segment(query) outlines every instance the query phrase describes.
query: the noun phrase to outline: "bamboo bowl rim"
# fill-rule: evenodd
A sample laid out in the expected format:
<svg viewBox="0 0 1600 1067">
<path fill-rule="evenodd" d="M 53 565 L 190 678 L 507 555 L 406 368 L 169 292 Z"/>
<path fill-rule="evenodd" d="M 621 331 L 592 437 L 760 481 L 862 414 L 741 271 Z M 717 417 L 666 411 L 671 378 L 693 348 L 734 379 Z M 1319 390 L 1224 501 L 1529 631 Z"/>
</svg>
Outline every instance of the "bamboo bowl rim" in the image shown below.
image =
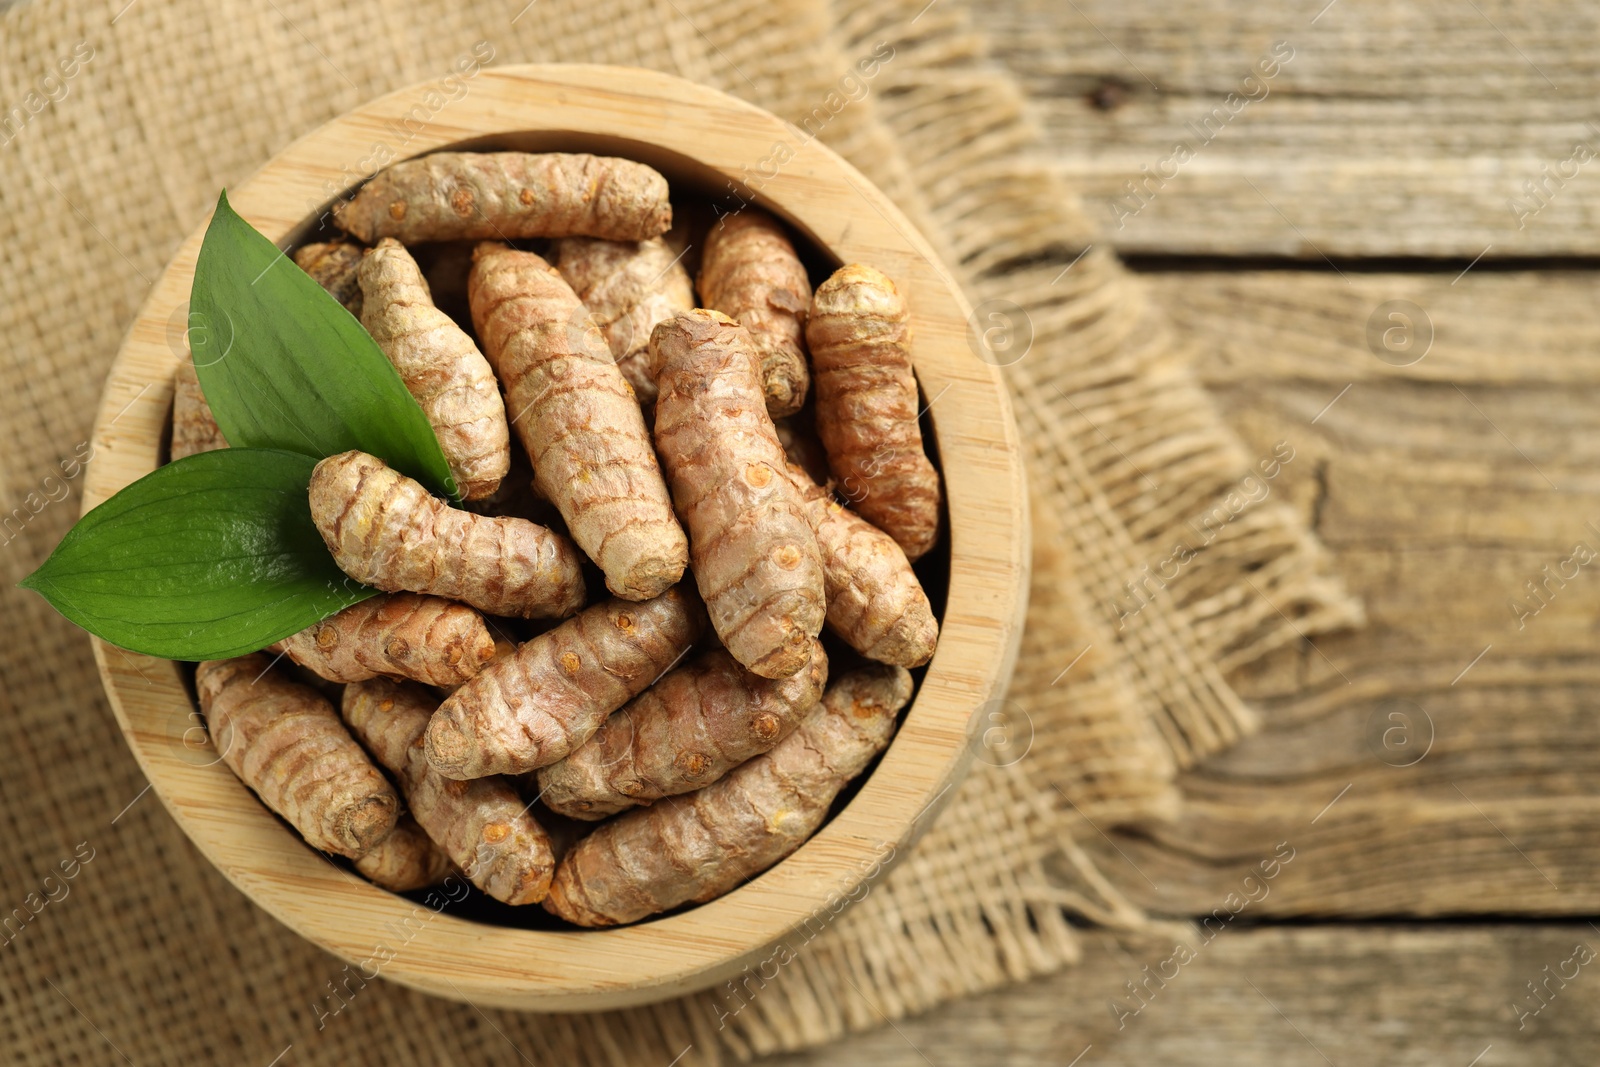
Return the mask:
<svg viewBox="0 0 1600 1067">
<path fill-rule="evenodd" d="M 158 796 L 186 834 L 236 887 L 299 934 L 354 965 L 430 993 L 483 1005 L 539 1011 L 596 1010 L 654 1001 L 704 988 L 730 976 L 781 938 L 876 877 L 927 827 L 965 769 L 981 709 L 1008 679 L 1020 633 L 1028 569 L 1026 502 L 1016 429 L 999 372 L 968 348 L 969 304 L 926 242 L 898 209 L 857 170 L 795 126 L 726 94 L 663 73 L 585 64 L 483 68 L 463 96 L 415 122 L 424 85 L 402 89 L 361 106 L 291 144 L 228 196 L 236 211 L 283 247 L 335 198 L 364 178 L 370 155 L 386 146 L 395 160 L 474 141 L 591 151 L 692 161 L 714 179 L 758 199 L 842 262 L 868 262 L 893 277 L 909 301 L 916 335 L 915 364 L 930 410 L 946 486 L 951 554 L 949 591 L 939 648 L 893 742 L 853 800 L 796 853 L 747 885 L 706 905 L 627 928 L 539 932 L 471 922 L 386 892 L 341 869 L 298 839 L 213 754 L 202 760 L 181 739 L 201 723 L 176 664 L 93 642 L 96 660 L 120 728 Z M 85 476 L 85 511 L 158 466 L 195 263 L 205 223 L 182 244 L 130 328 L 108 376 L 93 433 L 96 458 Z"/>
</svg>

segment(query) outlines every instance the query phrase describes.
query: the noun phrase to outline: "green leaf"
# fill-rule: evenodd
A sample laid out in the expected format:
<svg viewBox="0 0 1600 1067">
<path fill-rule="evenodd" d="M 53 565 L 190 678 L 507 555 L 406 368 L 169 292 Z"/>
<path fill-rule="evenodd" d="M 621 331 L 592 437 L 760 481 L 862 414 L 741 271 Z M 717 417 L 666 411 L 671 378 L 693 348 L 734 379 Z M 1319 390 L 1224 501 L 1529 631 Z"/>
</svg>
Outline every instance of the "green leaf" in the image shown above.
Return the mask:
<svg viewBox="0 0 1600 1067">
<path fill-rule="evenodd" d="M 232 210 L 223 192 L 207 230 L 196 266 L 190 301 L 189 338 L 195 369 L 212 412 L 230 446 L 295 451 L 318 459 L 355 448 L 374 455 L 434 491 L 458 500 L 458 492 L 432 427 L 388 359 L 356 319 L 270 241 Z"/>
<path fill-rule="evenodd" d="M 335 564 L 312 520 L 307 489 L 315 459 L 279 450 L 229 448 L 194 455 L 160 468 L 130 485 L 80 519 L 43 564 L 20 584 L 41 593 L 68 620 L 118 646 L 153 656 L 185 660 L 224 658 L 256 651 L 377 592 L 345 576 Z"/>
</svg>

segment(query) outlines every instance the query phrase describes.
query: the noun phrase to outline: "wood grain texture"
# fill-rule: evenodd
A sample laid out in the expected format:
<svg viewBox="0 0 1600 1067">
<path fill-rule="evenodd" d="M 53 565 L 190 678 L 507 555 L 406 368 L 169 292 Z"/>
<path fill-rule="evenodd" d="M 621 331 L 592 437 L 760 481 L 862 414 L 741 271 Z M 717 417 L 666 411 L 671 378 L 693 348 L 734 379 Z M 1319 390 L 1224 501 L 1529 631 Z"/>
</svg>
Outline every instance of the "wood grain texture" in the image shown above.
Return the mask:
<svg viewBox="0 0 1600 1067">
<path fill-rule="evenodd" d="M 1327 256 L 1478 256 L 1585 255 L 1600 253 L 1600 125 L 1593 107 L 1600 71 L 1594 50 L 1600 15 L 1592 5 L 1486 0 L 1468 5 L 1438 0 L 1398 5 L 1369 0 L 1255 6 L 1203 0 L 1182 3 L 1018 0 L 973 8 L 975 21 L 990 35 L 996 55 L 1030 92 L 1056 168 L 1082 193 L 1089 216 L 1104 224 L 1104 237 L 1126 253 L 1294 256 L 1319 262 Z M 1120 219 L 1113 200 L 1146 176 L 1141 167 L 1172 175 L 1134 216 Z M 1255 61 L 1282 40 L 1295 54 L 1263 88 L 1243 84 Z M 1570 179 L 1550 186 L 1541 209 L 1523 219 L 1506 202 L 1536 205 L 1522 183 L 1545 180 L 1545 165 Z M 1231 93 L 1259 97 L 1214 126 L 1209 140 L 1191 131 Z M 1161 168 L 1180 141 L 1195 148 L 1192 160 Z M 1590 147 L 1590 159 L 1564 167 L 1578 142 Z"/>
<path fill-rule="evenodd" d="M 1096 837 L 1086 843 L 1121 889 L 1160 914 L 1203 915 L 1215 908 L 1278 842 L 1288 841 L 1298 856 L 1253 911 L 1264 916 L 1589 915 L 1600 909 L 1600 796 L 1593 786 L 1600 748 L 1600 670 L 1593 653 L 1600 610 L 1600 564 L 1572 560 L 1578 543 L 1600 552 L 1600 369 L 1591 356 L 1600 331 L 1591 275 L 1471 273 L 1457 281 L 1435 275 L 1339 275 L 1323 271 L 1155 275 L 1147 278 L 1158 298 L 1201 345 L 1201 372 L 1248 443 L 1262 447 L 1285 439 L 1300 453 L 1276 488 L 1314 524 L 1368 610 L 1369 626 L 1269 656 L 1235 680 L 1262 711 L 1265 730 L 1181 778 L 1186 806 L 1177 820 L 1112 833 L 1118 852 Z M 1388 367 L 1366 347 L 1365 323 L 1373 307 L 1395 298 L 1425 307 L 1437 334 L 1429 354 L 1409 368 Z M 1530 598 L 1528 581 L 1538 582 L 1543 602 Z"/>
<path fill-rule="evenodd" d="M 1241 392 L 1253 381 L 1332 385 L 1335 391 L 1350 383 L 1399 382 L 1521 388 L 1600 384 L 1600 365 L 1589 355 L 1600 348 L 1600 316 L 1594 308 L 1600 279 L 1593 271 L 1492 271 L 1479 267 L 1465 273 L 1347 273 L 1344 278 L 1325 270 L 1300 270 L 1146 274 L 1145 282 L 1176 327 L 1190 334 L 1201 357 L 1197 368 L 1210 388 L 1236 391 L 1235 412 L 1249 415 Z M 1395 368 L 1375 358 L 1366 338 L 1367 324 L 1381 305 L 1408 299 L 1424 311 L 1435 341 L 1424 357 L 1409 367 Z M 1307 396 L 1318 405 L 1305 413 L 1308 421 L 1333 394 Z"/>
<path fill-rule="evenodd" d="M 767 1061 L 772 1067 L 816 1067 L 844 1063 L 894 1067 L 981 1063 L 988 1067 L 1150 1067 L 1311 1067 L 1383 1064 L 1387 1067 L 1553 1067 L 1590 1062 L 1600 1027 L 1600 981 L 1591 964 L 1568 963 L 1578 944 L 1600 954 L 1600 933 L 1587 923 L 1514 925 L 1261 927 L 1219 934 L 1162 986 L 1152 980 L 1142 1008 L 1124 983 L 1141 983 L 1171 956 L 1175 939 L 1119 943 L 1107 934 L 1088 935 L 1081 964 L 1027 985 L 957 1002 L 939 1012 L 808 1052 Z M 1543 1008 L 1530 1015 L 1535 1004 L 1528 982 L 1540 983 Z M 1574 979 L 1549 978 L 1562 969 Z"/>
<path fill-rule="evenodd" d="M 1027 527 L 1015 428 L 997 372 L 971 355 L 966 340 L 967 302 L 910 224 L 867 180 L 820 144 L 807 141 L 759 188 L 765 203 L 837 258 L 875 263 L 902 285 L 920 329 L 916 368 L 927 395 L 951 394 L 931 412 L 946 481 L 952 529 L 952 573 L 941 646 L 893 745 L 852 803 L 799 852 L 754 883 L 708 906 L 633 928 L 580 935 L 502 929 L 438 915 L 375 888 L 321 859 L 270 816 L 222 765 L 201 765 L 175 741 L 192 725 L 191 708 L 174 664 L 119 653 L 97 642 L 96 656 L 121 727 L 157 793 L 183 829 L 232 882 L 283 922 L 348 961 L 367 960 L 413 914 L 423 918 L 383 976 L 442 995 L 486 1005 L 544 1010 L 612 1007 L 658 999 L 712 984 L 794 926 L 831 893 L 845 894 L 887 843 L 904 845 L 965 764 L 974 714 L 1010 674 L 1021 617 L 1028 562 Z M 481 73 L 470 96 L 408 139 L 407 151 L 417 153 L 469 141 L 483 147 L 616 151 L 655 165 L 682 187 L 695 184 L 713 194 L 794 137 L 793 128 L 748 104 L 665 75 L 606 66 L 503 67 Z M 86 477 L 87 508 L 156 466 L 177 352 L 169 325 L 188 292 L 203 226 L 183 244 L 132 327 L 107 382 L 95 431 L 96 461 Z M 401 90 L 302 137 L 229 197 L 237 211 L 275 241 L 287 245 L 351 182 L 370 145 L 389 137 L 416 94 Z"/>
</svg>

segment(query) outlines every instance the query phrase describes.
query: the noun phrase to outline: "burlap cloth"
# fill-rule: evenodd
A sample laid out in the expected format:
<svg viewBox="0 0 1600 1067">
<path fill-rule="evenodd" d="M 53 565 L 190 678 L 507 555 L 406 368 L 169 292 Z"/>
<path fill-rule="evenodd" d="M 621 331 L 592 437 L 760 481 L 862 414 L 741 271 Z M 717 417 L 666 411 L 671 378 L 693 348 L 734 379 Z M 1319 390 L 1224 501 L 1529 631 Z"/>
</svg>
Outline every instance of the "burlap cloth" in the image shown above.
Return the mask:
<svg viewBox="0 0 1600 1067">
<path fill-rule="evenodd" d="M 0 934 L 0 1058 L 8 1063 L 701 1063 L 794 1049 L 1075 962 L 1070 919 L 1134 927 L 1145 922 L 1073 842 L 1110 825 L 1171 816 L 1175 771 L 1252 729 L 1252 715 L 1224 680 L 1229 670 L 1302 635 L 1357 621 L 1359 610 L 1331 575 L 1321 548 L 1274 496 L 1219 524 L 1196 521 L 1226 503 L 1261 458 L 1246 454 L 1194 381 L 1179 343 L 1087 224 L 1069 190 L 1029 160 L 1033 139 L 1022 98 L 984 54 L 961 0 L 506 0 L 506 2 L 0 2 L 0 365 L 5 387 L 0 535 L 0 906 L 29 916 Z M 298 135 L 372 96 L 448 73 L 480 41 L 493 48 L 493 63 L 568 60 L 648 65 L 723 88 L 794 120 L 828 109 L 822 137 L 878 181 L 929 235 L 977 301 L 1008 300 L 1026 311 L 1032 347 L 1007 371 L 1029 453 L 1037 529 L 1033 605 L 1012 697 L 1013 743 L 970 775 L 958 798 L 908 859 L 756 995 L 732 999 L 726 990 L 594 1017 L 507 1014 L 426 997 L 378 980 L 317 1025 L 340 963 L 278 925 L 239 894 L 190 846 L 153 797 L 123 744 L 100 689 L 87 641 L 36 598 L 11 587 L 53 547 L 77 515 L 79 478 L 63 477 L 61 463 L 85 440 L 105 369 L 150 283 L 217 196 Z M 843 78 L 882 41 L 894 49 L 863 94 Z M 1167 562 L 1179 543 L 1199 551 L 1181 566 Z"/>
</svg>

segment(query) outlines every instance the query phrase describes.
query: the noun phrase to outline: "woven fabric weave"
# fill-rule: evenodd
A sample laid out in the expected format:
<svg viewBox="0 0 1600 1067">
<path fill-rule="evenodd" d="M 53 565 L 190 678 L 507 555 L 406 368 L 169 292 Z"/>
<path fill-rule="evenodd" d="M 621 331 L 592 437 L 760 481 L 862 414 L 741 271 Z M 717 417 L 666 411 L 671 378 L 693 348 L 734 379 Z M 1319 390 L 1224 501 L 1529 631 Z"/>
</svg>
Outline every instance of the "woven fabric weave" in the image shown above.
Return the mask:
<svg viewBox="0 0 1600 1067">
<path fill-rule="evenodd" d="M 1270 648 L 1360 618 L 1316 543 L 1288 509 L 1268 500 L 1206 527 L 1253 465 L 1194 380 L 1181 346 L 1054 176 L 1028 161 L 1034 134 L 1015 84 L 990 66 L 960 0 L 512 0 L 508 3 L 129 0 L 81 4 L 31 1 L 0 8 L 0 234 L 10 268 L 0 275 L 0 372 L 5 383 L 0 550 L 0 740 L 11 756 L 0 782 L 0 913 L 23 916 L 0 933 L 0 1044 L 6 1062 L 520 1064 L 714 1063 L 809 1045 L 1075 962 L 1078 950 L 1068 915 L 1130 928 L 1146 923 L 1073 843 L 1097 827 L 1166 817 L 1178 809 L 1175 770 L 1231 743 L 1254 722 L 1224 676 Z M 343 966 L 257 910 L 198 855 L 149 793 L 101 694 L 87 639 L 14 584 L 43 558 L 76 518 L 78 485 L 59 464 L 84 444 L 106 367 L 151 283 L 224 186 L 241 181 L 295 137 L 372 96 L 444 75 L 483 41 L 495 63 L 577 60 L 647 66 L 720 87 L 798 122 L 824 103 L 859 59 L 886 41 L 894 51 L 867 91 L 831 116 L 821 134 L 906 208 L 978 301 L 998 301 L 1032 331 L 1028 354 L 1006 369 L 1027 447 L 1036 523 L 1035 586 L 1011 704 L 1030 741 L 1022 758 L 981 762 L 915 850 L 858 905 L 803 942 L 781 974 L 644 1008 L 594 1015 L 524 1016 L 433 999 L 378 980 L 344 993 L 338 1013 L 319 1013 Z M 1202 537 L 1192 564 L 1170 579 L 1146 579 L 1182 538 Z"/>
</svg>

